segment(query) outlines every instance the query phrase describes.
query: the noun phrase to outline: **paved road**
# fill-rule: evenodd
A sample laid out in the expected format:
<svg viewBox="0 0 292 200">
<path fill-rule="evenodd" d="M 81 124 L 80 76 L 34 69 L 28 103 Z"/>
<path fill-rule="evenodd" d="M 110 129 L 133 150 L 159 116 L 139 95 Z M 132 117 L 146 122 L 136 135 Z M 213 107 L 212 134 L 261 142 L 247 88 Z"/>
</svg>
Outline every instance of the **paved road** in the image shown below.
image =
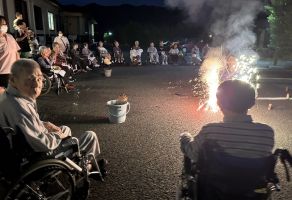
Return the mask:
<svg viewBox="0 0 292 200">
<path fill-rule="evenodd" d="M 192 83 L 188 82 L 196 76 L 196 69 L 191 66 L 145 66 L 141 67 L 113 67 L 112 78 L 104 78 L 97 70 L 77 76 L 79 91 L 69 94 L 56 95 L 51 93 L 39 99 L 39 109 L 44 120 L 50 120 L 58 124 L 65 124 L 72 127 L 74 134 L 79 134 L 86 130 L 92 130 L 96 131 L 100 140 L 102 151 L 102 156 L 110 160 L 110 174 L 105 183 L 92 183 L 90 199 L 94 200 L 105 199 L 119 200 L 158 199 L 174 199 L 181 169 L 182 155 L 180 151 L 178 139 L 181 132 L 186 131 L 196 133 L 206 123 L 221 120 L 221 114 L 201 111 L 196 111 L 198 104 L 198 99 L 192 95 Z M 267 110 L 269 101 L 259 101 L 251 111 L 256 121 L 270 124 L 276 130 L 276 146 L 287 148 L 292 152 L 292 101 L 273 102 L 273 110 Z M 107 118 L 107 108 L 105 104 L 108 100 L 115 99 L 122 91 L 128 95 L 132 107 L 124 124 L 109 124 Z M 261 94 L 285 95 L 284 85 L 262 85 Z M 283 191 L 277 195 L 278 199 L 292 199 L 292 184 L 282 183 Z M 279 173 L 283 181 L 283 170 L 279 166 Z"/>
</svg>

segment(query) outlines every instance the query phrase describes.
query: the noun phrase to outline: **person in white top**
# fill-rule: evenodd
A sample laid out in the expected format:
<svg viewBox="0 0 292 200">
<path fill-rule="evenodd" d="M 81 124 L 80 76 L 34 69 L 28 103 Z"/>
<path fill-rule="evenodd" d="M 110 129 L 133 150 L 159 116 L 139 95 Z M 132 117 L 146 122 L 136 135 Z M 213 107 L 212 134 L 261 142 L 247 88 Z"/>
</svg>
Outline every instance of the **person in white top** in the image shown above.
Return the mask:
<svg viewBox="0 0 292 200">
<path fill-rule="evenodd" d="M 139 45 L 139 41 L 135 41 L 134 44 L 135 45 L 131 48 L 130 52 L 130 56 L 131 62 L 133 65 L 140 65 L 141 67 L 142 63 L 141 58 L 143 50 L 144 49 L 141 49 Z"/>
<path fill-rule="evenodd" d="M 159 57 L 158 52 L 156 48 L 156 46 L 155 48 L 153 41 L 152 43 L 151 41 L 150 46 L 147 50 L 147 52 L 149 55 L 150 63 L 153 64 L 158 64 L 159 62 Z"/>
<path fill-rule="evenodd" d="M 64 36 L 62 31 L 60 31 L 59 30 L 58 35 L 59 36 L 55 37 L 54 42 L 56 42 L 59 44 L 60 50 L 63 52 L 61 53 L 67 54 L 67 52 L 68 52 L 70 48 L 70 44 L 68 38 L 65 36 Z"/>
<path fill-rule="evenodd" d="M 11 67 L 14 62 L 20 58 L 18 51 L 21 50 L 19 46 L 13 37 L 13 36 L 7 33 L 8 29 L 8 27 L 6 23 L 6 18 L 5 20 L 4 16 L 0 16 L 0 94 L 1 94 L 5 91 L 5 87 L 6 89 L 8 84 L 9 75 L 11 72 Z"/>
</svg>

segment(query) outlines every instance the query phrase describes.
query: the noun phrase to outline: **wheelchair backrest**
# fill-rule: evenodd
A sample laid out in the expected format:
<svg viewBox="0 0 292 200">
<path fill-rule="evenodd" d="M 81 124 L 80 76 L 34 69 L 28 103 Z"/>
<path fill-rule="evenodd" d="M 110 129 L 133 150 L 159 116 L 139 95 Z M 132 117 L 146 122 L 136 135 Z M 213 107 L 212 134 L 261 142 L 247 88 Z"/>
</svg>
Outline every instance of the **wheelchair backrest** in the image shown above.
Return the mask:
<svg viewBox="0 0 292 200">
<path fill-rule="evenodd" d="M 226 153 L 213 141 L 205 144 L 203 149 L 200 153 L 199 162 L 199 179 L 204 187 L 215 188 L 222 193 L 234 193 L 236 194 L 245 193 L 249 191 L 252 191 L 257 188 L 261 188 L 266 187 L 267 181 L 273 173 L 275 164 L 275 157 L 272 155 L 267 157 L 261 158 L 245 158 L 235 157 L 230 155 Z"/>
<path fill-rule="evenodd" d="M 15 152 L 12 147 L 12 142 L 10 141 L 11 137 L 12 139 L 11 134 L 14 134 L 13 130 L 9 128 L 0 127 L 0 157 L 2 161 L 0 166 L 0 170 L 3 176 L 6 176 L 7 178 L 11 178 L 13 175 L 18 173 L 20 165 L 20 162 L 19 162 L 15 153 Z"/>
</svg>

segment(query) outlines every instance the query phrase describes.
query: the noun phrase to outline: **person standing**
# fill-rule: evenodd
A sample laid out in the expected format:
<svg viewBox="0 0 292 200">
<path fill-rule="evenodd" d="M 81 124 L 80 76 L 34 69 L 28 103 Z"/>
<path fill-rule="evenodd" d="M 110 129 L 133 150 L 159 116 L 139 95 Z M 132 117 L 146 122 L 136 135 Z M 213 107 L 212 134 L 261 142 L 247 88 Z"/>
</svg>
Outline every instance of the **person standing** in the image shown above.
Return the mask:
<svg viewBox="0 0 292 200">
<path fill-rule="evenodd" d="M 62 31 L 60 31 L 59 30 L 58 35 L 56 38 L 55 36 L 54 43 L 57 42 L 59 45 L 61 52 L 65 54 L 68 54 L 68 52 L 70 48 L 70 44 L 68 38 L 65 36 L 64 36 Z"/>
<path fill-rule="evenodd" d="M 23 20 L 23 17 L 21 13 L 20 12 L 16 12 L 15 16 L 16 14 L 16 18 L 13 22 L 13 28 L 16 30 L 18 30 L 17 21 L 19 20 Z"/>
<path fill-rule="evenodd" d="M 8 27 L 6 23 L 6 20 L 4 16 L 0 16 L 0 94 L 2 94 L 5 90 L 5 88 L 7 88 L 9 77 L 9 75 L 11 71 L 11 67 L 14 62 L 19 59 L 18 49 L 19 50 L 21 50 L 19 46 L 13 37 L 13 36 L 7 33 L 8 29 Z"/>
<path fill-rule="evenodd" d="M 30 51 L 31 51 L 29 43 L 30 32 L 27 27 L 25 22 L 22 20 L 18 20 L 16 23 L 18 29 L 15 34 L 15 37 L 17 42 L 21 49 L 20 52 L 20 57 L 23 58 L 29 58 L 31 56 Z"/>
</svg>

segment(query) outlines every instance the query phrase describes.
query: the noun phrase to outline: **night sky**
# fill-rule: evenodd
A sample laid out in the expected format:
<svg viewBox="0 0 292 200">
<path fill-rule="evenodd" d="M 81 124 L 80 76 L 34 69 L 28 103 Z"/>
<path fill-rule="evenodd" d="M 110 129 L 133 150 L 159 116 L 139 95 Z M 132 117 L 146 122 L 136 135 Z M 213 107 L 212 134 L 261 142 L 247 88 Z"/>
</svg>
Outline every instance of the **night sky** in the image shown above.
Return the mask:
<svg viewBox="0 0 292 200">
<path fill-rule="evenodd" d="M 164 4 L 164 0 L 72 0 L 59 0 L 60 3 L 66 5 L 72 4 L 79 5 L 85 5 L 91 3 L 96 3 L 102 5 L 108 6 L 115 5 L 127 4 L 136 5 L 148 5 L 163 6 Z"/>
</svg>

